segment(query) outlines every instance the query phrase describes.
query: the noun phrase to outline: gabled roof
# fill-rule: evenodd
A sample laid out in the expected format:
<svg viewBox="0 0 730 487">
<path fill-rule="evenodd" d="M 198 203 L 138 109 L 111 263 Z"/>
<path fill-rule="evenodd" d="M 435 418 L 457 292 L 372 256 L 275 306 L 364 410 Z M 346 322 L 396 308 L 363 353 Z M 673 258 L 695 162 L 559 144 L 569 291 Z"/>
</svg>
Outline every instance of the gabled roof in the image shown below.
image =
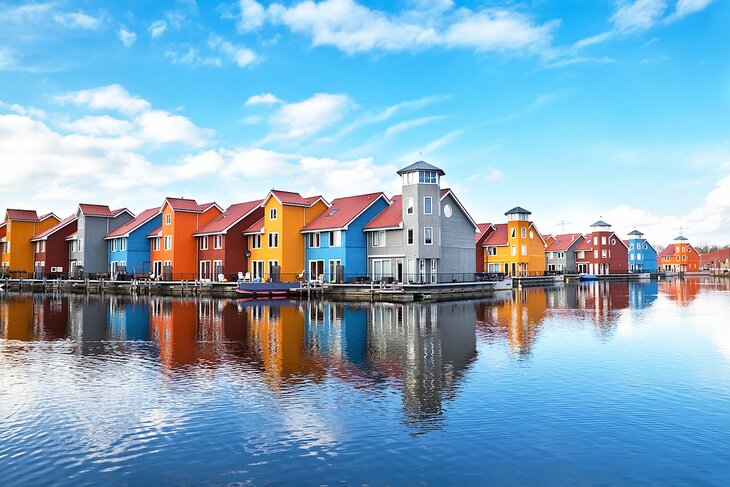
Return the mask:
<svg viewBox="0 0 730 487">
<path fill-rule="evenodd" d="M 282 205 L 308 207 L 313 206 L 317 201 L 322 200 L 329 207 L 329 203 L 320 195 L 306 197 L 302 197 L 300 193 L 280 190 L 272 189 L 264 199 L 261 205 L 265 205 L 271 197 L 275 197 Z"/>
<path fill-rule="evenodd" d="M 478 229 L 478 225 L 454 193 L 450 188 L 442 188 L 440 191 L 440 200 L 443 200 L 446 196 L 450 195 L 473 226 L 475 230 Z"/>
<path fill-rule="evenodd" d="M 485 237 L 488 232 L 493 231 L 494 231 L 494 227 L 493 224 L 489 223 L 482 223 L 477 225 L 479 227 L 478 228 L 475 234 L 476 240 L 476 242 L 478 242 L 483 238 Z"/>
<path fill-rule="evenodd" d="M 311 221 L 301 230 L 303 233 L 315 231 L 344 229 L 378 200 L 383 199 L 386 203 L 390 203 L 385 194 L 380 192 L 333 199 L 329 208 Z"/>
<path fill-rule="evenodd" d="M 561 252 L 566 251 L 572 246 L 579 242 L 583 236 L 579 233 L 570 233 L 568 234 L 561 234 L 554 236 L 554 240 L 546 249 L 546 251 L 556 252 Z"/>
<path fill-rule="evenodd" d="M 67 217 L 52 227 L 45 231 L 35 236 L 31 241 L 36 241 L 47 240 L 48 237 L 78 220 L 76 214 L 74 214 Z"/>
<path fill-rule="evenodd" d="M 40 220 L 35 210 L 17 209 L 10 209 L 10 208 L 6 210 L 6 221 L 9 220 L 21 221 L 36 222 L 40 221 Z"/>
<path fill-rule="evenodd" d="M 114 214 L 107 205 L 87 204 L 79 204 L 79 211 L 86 216 L 110 217 L 114 217 Z"/>
<path fill-rule="evenodd" d="M 503 246 L 508 244 L 508 224 L 506 223 L 493 224 L 494 230 L 491 235 L 488 236 L 483 245 L 484 246 Z"/>
<path fill-rule="evenodd" d="M 668 246 L 660 253 L 659 253 L 658 257 L 670 256 L 674 256 L 675 254 L 675 249 L 673 244 Z"/>
<path fill-rule="evenodd" d="M 135 218 L 114 230 L 107 235 L 105 239 L 110 239 L 122 237 L 128 237 L 130 233 L 131 233 L 150 221 L 156 216 L 160 214 L 159 208 L 155 207 L 155 208 L 146 209 Z"/>
<path fill-rule="evenodd" d="M 593 234 L 591 233 L 587 233 L 589 234 L 584 235 L 584 239 L 575 249 L 575 250 L 582 251 L 592 251 L 593 249 Z"/>
<path fill-rule="evenodd" d="M 244 230 L 244 235 L 256 234 L 260 234 L 264 233 L 264 218 L 261 218 L 250 226 L 250 227 Z"/>
<path fill-rule="evenodd" d="M 162 212 L 164 208 L 165 204 L 169 204 L 173 211 L 180 212 L 202 213 L 213 207 L 217 207 L 220 211 L 224 210 L 214 202 L 199 205 L 195 200 L 191 199 L 181 198 L 167 197 L 158 211 Z"/>
<path fill-rule="evenodd" d="M 505 213 L 506 216 L 514 214 L 526 214 L 530 216 L 531 212 L 521 207 L 518 206 L 513 208 Z"/>
<path fill-rule="evenodd" d="M 364 230 L 376 230 L 394 228 L 400 228 L 402 223 L 402 195 L 396 195 L 391 198 L 391 204 L 382 211 L 372 220 L 364 226 Z"/>
<path fill-rule="evenodd" d="M 224 212 L 213 219 L 197 231 L 193 233 L 193 236 L 197 236 L 219 234 L 223 234 L 227 232 L 234 226 L 257 209 L 261 208 L 262 200 L 256 200 L 240 203 L 232 204 Z"/>
<path fill-rule="evenodd" d="M 399 175 L 419 170 L 425 170 L 434 171 L 438 172 L 442 177 L 446 173 L 441 169 L 433 165 L 422 160 L 420 160 L 396 172 Z"/>
<path fill-rule="evenodd" d="M 151 232 L 145 237 L 148 238 L 152 238 L 161 237 L 162 235 L 162 225 Z"/>
<path fill-rule="evenodd" d="M 79 239 L 78 238 L 78 234 L 77 232 L 73 232 L 73 233 L 69 235 L 69 236 L 65 238 L 66 241 L 75 240 Z"/>
</svg>

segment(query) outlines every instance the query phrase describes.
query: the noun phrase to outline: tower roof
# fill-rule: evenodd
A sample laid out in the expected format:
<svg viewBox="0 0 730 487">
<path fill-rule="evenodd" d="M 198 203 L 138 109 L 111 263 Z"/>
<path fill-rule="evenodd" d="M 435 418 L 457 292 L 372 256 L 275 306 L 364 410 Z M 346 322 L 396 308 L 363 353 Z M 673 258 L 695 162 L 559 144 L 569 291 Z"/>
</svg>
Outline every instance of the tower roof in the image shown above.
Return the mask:
<svg viewBox="0 0 730 487">
<path fill-rule="evenodd" d="M 400 175 L 420 170 L 436 171 L 441 176 L 445 175 L 445 172 L 441 169 L 431 164 L 424 161 L 420 160 L 398 171 L 397 174 Z"/>
<path fill-rule="evenodd" d="M 682 235 L 678 235 L 674 240 L 677 241 L 688 241 L 688 239 Z"/>
<path fill-rule="evenodd" d="M 531 212 L 521 207 L 517 206 L 505 213 L 505 215 L 520 214 L 526 214 L 530 216 Z"/>
<path fill-rule="evenodd" d="M 603 220 L 599 220 L 597 221 L 591 225 L 589 226 L 594 227 L 608 227 L 612 226 L 610 224 L 603 221 Z"/>
<path fill-rule="evenodd" d="M 643 236 L 644 234 L 636 229 L 628 233 L 628 235 L 633 236 Z"/>
</svg>

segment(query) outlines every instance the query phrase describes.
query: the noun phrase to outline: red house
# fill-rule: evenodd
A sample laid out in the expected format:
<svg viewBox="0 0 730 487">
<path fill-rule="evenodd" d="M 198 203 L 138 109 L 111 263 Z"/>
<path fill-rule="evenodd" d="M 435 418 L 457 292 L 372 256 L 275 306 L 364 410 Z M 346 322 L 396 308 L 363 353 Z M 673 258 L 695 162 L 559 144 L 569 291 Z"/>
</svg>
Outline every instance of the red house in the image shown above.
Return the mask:
<svg viewBox="0 0 730 487">
<path fill-rule="evenodd" d="M 245 273 L 248 267 L 248 238 L 243 235 L 244 230 L 264 217 L 264 210 L 261 200 L 247 202 L 234 204 L 228 207 L 225 212 L 213 219 L 193 234 L 197 242 L 198 267 L 200 279 L 220 280 L 221 275 L 227 280 L 236 280 L 239 272 Z"/>
<path fill-rule="evenodd" d="M 39 279 L 45 277 L 59 277 L 68 275 L 69 253 L 68 249 L 69 243 L 66 239 L 77 231 L 77 215 L 73 214 L 58 223 L 49 229 L 35 236 L 31 241 L 34 245 L 34 257 L 35 277 Z"/>
<path fill-rule="evenodd" d="M 628 247 L 611 229 L 611 225 L 600 220 L 591 225 L 593 232 L 586 235 L 584 240 L 575 249 L 576 270 L 580 273 L 601 274 L 622 274 L 628 272 Z"/>
<path fill-rule="evenodd" d="M 476 272 L 481 273 L 486 272 L 485 267 L 484 250 L 483 246 L 487 240 L 495 231 L 495 227 L 490 223 L 478 224 L 478 230 L 476 233 L 476 241 L 475 245 L 476 249 Z"/>
</svg>

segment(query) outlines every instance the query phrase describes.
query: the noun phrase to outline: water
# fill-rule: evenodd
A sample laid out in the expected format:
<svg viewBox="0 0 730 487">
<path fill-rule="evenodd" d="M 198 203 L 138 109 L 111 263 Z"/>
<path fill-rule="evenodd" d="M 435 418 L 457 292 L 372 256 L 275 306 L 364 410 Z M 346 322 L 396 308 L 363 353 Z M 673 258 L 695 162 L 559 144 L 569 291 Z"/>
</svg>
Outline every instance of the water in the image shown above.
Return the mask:
<svg viewBox="0 0 730 487">
<path fill-rule="evenodd" d="M 10 294 L 0 298 L 0 485 L 361 485 L 728 485 L 730 464 L 730 283 L 688 279 L 670 282 L 569 284 L 555 288 L 514 291 L 492 300 L 408 305 L 370 305 L 311 302 L 238 303 L 226 300 Z"/>
</svg>

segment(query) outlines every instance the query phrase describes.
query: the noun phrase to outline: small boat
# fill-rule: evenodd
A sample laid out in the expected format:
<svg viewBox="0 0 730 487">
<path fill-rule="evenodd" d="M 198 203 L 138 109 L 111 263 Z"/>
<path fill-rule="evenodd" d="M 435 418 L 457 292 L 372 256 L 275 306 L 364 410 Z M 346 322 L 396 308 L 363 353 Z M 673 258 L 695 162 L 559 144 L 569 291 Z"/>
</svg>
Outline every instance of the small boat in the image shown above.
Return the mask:
<svg viewBox="0 0 730 487">
<path fill-rule="evenodd" d="M 237 295 L 243 298 L 250 298 L 254 299 L 259 298 L 284 298 L 297 292 L 296 288 L 297 284 L 293 283 L 254 282 L 240 282 L 239 286 L 236 290 Z"/>
<path fill-rule="evenodd" d="M 580 281 L 593 281 L 598 280 L 598 277 L 596 275 L 592 274 L 583 274 L 579 276 Z"/>
</svg>

